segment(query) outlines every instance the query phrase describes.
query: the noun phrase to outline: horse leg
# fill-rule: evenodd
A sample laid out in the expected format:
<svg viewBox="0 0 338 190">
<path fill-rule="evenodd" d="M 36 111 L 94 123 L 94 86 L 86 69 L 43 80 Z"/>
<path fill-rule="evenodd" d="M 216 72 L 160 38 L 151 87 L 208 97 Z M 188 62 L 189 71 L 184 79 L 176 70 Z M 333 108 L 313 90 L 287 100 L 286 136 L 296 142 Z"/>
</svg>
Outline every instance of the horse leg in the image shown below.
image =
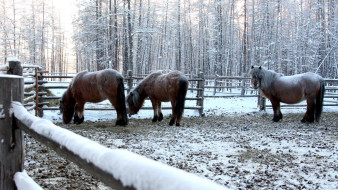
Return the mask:
<svg viewBox="0 0 338 190">
<path fill-rule="evenodd" d="M 163 117 L 161 103 L 160 101 L 158 104 L 158 115 L 159 113 L 158 121 L 162 121 L 164 117 Z"/>
<path fill-rule="evenodd" d="M 81 102 L 79 104 L 78 102 L 75 106 L 74 122 L 75 124 L 79 124 L 83 123 L 84 119 L 84 104 L 86 103 Z"/>
<path fill-rule="evenodd" d="M 154 113 L 154 118 L 153 116 L 152 122 L 157 122 L 159 117 L 158 114 L 158 102 L 155 100 L 151 99 L 153 109 Z"/>
<path fill-rule="evenodd" d="M 177 115 L 176 117 L 175 104 L 175 100 L 173 100 L 171 101 L 172 109 L 172 114 L 169 124 L 171 127 L 176 121 L 176 119 Z"/>
<path fill-rule="evenodd" d="M 307 101 L 307 110 L 302 120 L 300 121 L 304 123 L 305 122 L 314 122 L 315 106 L 316 106 L 315 99 L 313 98 L 308 98 Z"/>
<path fill-rule="evenodd" d="M 274 122 L 278 122 L 279 120 L 283 118 L 283 116 L 280 109 L 280 103 L 279 101 L 271 100 L 272 108 L 273 106 L 274 115 L 273 120 Z"/>
<path fill-rule="evenodd" d="M 116 111 L 117 116 L 115 125 L 117 126 L 118 125 L 123 126 L 127 125 L 128 122 L 126 114 L 124 117 L 121 109 L 123 109 L 118 106 L 117 98 L 109 98 L 109 100 L 113 106 Z"/>
</svg>

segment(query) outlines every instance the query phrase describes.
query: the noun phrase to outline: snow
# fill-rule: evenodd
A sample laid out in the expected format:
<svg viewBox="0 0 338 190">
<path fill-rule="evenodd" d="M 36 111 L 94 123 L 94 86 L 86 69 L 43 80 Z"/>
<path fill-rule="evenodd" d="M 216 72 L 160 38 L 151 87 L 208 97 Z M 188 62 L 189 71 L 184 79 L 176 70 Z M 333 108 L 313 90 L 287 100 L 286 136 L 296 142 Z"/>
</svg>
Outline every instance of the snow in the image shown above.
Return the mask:
<svg viewBox="0 0 338 190">
<path fill-rule="evenodd" d="M 8 69 L 8 65 L 0 65 L 0 71 L 7 71 Z"/>
<path fill-rule="evenodd" d="M 14 176 L 14 180 L 18 190 L 42 190 L 42 188 L 31 179 L 26 172 L 27 171 L 22 171 L 24 172 L 16 172 Z"/>
<path fill-rule="evenodd" d="M 24 78 L 21 76 L 16 75 L 4 74 L 0 74 L 0 78 L 13 78 L 11 79 L 18 78 Z"/>
<path fill-rule="evenodd" d="M 12 57 L 7 61 L 10 62 L 20 62 L 20 60 L 16 57 Z"/>
<path fill-rule="evenodd" d="M 186 172 L 146 158 L 123 149 L 110 149 L 99 144 L 93 141 L 62 128 L 55 125 L 49 120 L 37 118 L 28 113 L 24 107 L 18 102 L 12 102 L 12 108 L 16 118 L 38 133 L 59 143 L 63 147 L 65 147 L 82 158 L 111 174 L 117 179 L 121 181 L 124 186 L 133 185 L 137 189 L 141 190 L 174 189 L 225 189 L 225 188 L 213 182 Z"/>
</svg>

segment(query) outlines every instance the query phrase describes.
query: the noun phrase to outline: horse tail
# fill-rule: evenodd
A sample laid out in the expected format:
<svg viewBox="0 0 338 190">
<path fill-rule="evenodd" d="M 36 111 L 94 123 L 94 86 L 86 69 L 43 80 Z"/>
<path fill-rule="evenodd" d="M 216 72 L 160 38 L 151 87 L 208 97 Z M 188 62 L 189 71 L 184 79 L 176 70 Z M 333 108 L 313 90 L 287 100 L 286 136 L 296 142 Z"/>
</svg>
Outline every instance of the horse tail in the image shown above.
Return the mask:
<svg viewBox="0 0 338 190">
<path fill-rule="evenodd" d="M 125 90 L 124 88 L 123 77 L 119 75 L 116 77 L 118 85 L 117 90 L 117 108 L 118 108 L 120 112 L 122 117 L 122 121 L 121 125 L 127 125 L 128 123 L 127 112 L 126 108 L 126 104 L 124 90 Z"/>
<path fill-rule="evenodd" d="M 175 110 L 177 117 L 178 122 L 180 120 L 182 116 L 184 111 L 185 99 L 188 88 L 188 80 L 184 77 L 180 77 L 179 85 L 179 89 L 178 94 L 175 105 Z"/>
<path fill-rule="evenodd" d="M 318 123 L 319 120 L 322 112 L 323 105 L 323 103 L 325 88 L 325 82 L 322 78 L 320 81 L 320 88 L 318 96 L 316 98 L 315 119 Z"/>
</svg>

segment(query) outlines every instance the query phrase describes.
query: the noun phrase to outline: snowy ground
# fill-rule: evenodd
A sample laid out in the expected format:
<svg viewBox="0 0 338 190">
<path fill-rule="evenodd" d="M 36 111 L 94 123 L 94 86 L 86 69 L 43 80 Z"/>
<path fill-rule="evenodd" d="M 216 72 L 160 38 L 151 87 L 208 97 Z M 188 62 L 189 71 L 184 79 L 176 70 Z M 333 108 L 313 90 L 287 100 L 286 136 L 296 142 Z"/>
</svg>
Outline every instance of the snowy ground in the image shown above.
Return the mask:
<svg viewBox="0 0 338 190">
<path fill-rule="evenodd" d="M 337 123 L 338 113 L 338 107 L 325 107 L 321 122 L 312 124 L 304 124 L 300 122 L 304 113 L 304 108 L 296 109 L 283 109 L 284 119 L 278 123 L 271 122 L 272 116 L 272 110 L 268 109 L 267 112 L 257 112 L 257 98 L 207 98 L 204 102 L 206 117 L 198 117 L 198 110 L 186 110 L 180 127 L 168 126 L 170 111 L 164 110 L 165 119 L 159 123 L 151 123 L 152 110 L 141 110 L 139 114 L 131 117 L 128 127 L 114 127 L 116 115 L 114 111 L 85 111 L 85 123 L 80 125 L 64 125 L 60 123 L 61 117 L 55 111 L 45 112 L 44 118 L 51 120 L 61 126 L 100 143 L 110 148 L 123 148 L 161 162 L 207 178 L 232 189 L 297 189 L 301 188 L 310 189 L 338 189 L 338 127 Z M 103 184 L 87 175 L 73 164 L 59 157 L 53 152 L 30 137 L 26 137 L 26 155 L 25 167 L 29 175 L 38 183 L 46 189 L 106 189 Z M 195 100 L 185 104 L 189 106 L 195 105 Z M 99 106 L 110 106 L 103 103 Z"/>
</svg>

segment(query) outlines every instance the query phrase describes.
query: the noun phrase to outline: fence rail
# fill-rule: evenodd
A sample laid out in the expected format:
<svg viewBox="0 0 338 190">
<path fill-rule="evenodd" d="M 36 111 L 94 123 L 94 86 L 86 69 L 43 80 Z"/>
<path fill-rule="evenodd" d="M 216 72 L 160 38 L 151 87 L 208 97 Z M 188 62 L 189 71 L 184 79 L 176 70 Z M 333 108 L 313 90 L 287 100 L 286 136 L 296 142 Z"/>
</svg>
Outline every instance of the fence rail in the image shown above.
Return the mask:
<svg viewBox="0 0 338 190">
<path fill-rule="evenodd" d="M 257 105 L 261 110 L 270 109 L 272 105 L 266 104 L 266 98 L 261 96 L 261 95 L 257 90 L 250 88 L 250 78 L 245 76 L 239 77 L 219 76 L 213 79 L 209 76 L 207 80 L 197 75 L 196 78 L 190 78 L 189 80 L 190 84 L 188 90 L 196 92 L 196 97 L 187 97 L 186 101 L 196 101 L 196 106 L 186 106 L 185 109 L 194 109 L 199 111 L 200 115 L 203 115 L 204 106 L 203 105 L 204 98 L 224 98 L 247 97 L 257 97 Z M 61 98 L 60 96 L 49 96 L 44 91 L 48 89 L 67 89 L 68 85 L 58 85 L 48 86 L 49 83 L 58 84 L 56 83 L 65 84 L 69 82 L 54 82 L 43 80 L 47 78 L 62 79 L 70 79 L 74 76 L 61 76 L 53 75 L 49 76 L 41 75 L 40 79 L 36 82 L 24 83 L 31 87 L 38 82 L 38 99 L 35 94 L 31 95 L 29 99 L 24 99 L 28 101 L 35 97 L 35 107 L 31 104 L 26 104 L 26 106 L 30 106 L 30 109 L 35 109 L 38 116 L 43 116 L 43 110 L 58 110 L 58 107 L 49 107 L 48 105 L 50 100 L 57 100 Z M 338 106 L 338 102 L 336 101 L 338 98 L 338 79 L 325 79 L 328 84 L 335 85 L 337 86 L 326 86 L 326 90 L 324 102 L 324 106 Z M 125 89 L 128 93 L 135 85 L 138 81 L 144 79 L 141 77 L 134 76 L 130 75 L 125 77 Z M 297 108 L 306 106 L 306 104 L 300 104 L 296 105 L 282 105 L 281 108 L 290 108 L 294 107 Z M 111 108 L 86 108 L 86 110 L 95 110 L 99 111 L 106 110 L 115 110 L 112 106 Z M 145 106 L 140 109 L 147 110 L 151 110 L 153 107 Z M 171 109 L 171 107 L 164 106 L 162 109 Z"/>
</svg>

